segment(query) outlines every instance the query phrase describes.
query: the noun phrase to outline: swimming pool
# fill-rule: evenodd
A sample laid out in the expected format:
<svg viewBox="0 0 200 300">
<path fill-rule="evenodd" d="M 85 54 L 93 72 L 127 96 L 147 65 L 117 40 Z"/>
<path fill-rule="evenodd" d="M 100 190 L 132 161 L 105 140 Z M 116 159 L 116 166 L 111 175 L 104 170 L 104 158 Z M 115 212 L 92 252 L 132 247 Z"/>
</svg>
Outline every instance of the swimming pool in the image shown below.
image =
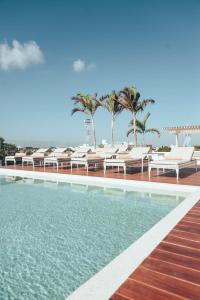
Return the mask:
<svg viewBox="0 0 200 300">
<path fill-rule="evenodd" d="M 182 202 L 185 197 L 176 193 L 169 195 L 145 190 L 141 192 L 122 189 L 107 188 L 73 183 L 53 182 L 40 180 L 5 177 L 0 177 L 0 205 L 1 209 L 0 228 L 1 249 L 0 260 L 0 299 L 64 299 L 83 283 L 100 270 L 178 205 Z"/>
</svg>

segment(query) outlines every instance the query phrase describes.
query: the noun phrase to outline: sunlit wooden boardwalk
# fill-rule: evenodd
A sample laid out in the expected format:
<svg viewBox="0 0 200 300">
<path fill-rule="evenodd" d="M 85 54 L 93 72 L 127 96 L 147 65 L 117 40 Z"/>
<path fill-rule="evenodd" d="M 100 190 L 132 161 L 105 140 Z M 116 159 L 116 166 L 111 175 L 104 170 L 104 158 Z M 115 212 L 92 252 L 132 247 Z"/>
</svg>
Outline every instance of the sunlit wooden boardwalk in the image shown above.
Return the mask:
<svg viewBox="0 0 200 300">
<path fill-rule="evenodd" d="M 119 288 L 109 300 L 180 300 L 189 299 L 200 300 L 200 200 L 175 227 L 167 236 L 142 263 Z M 59 173 L 102 177 L 149 181 L 148 173 L 146 169 L 142 174 L 139 167 L 128 172 L 128 174 L 118 173 L 117 169 L 109 169 L 104 176 L 103 170 L 91 170 L 87 173 L 83 168 L 76 169 L 64 168 L 58 170 Z M 197 173 L 192 169 L 181 170 L 179 184 L 193 185 L 200 186 L 200 168 Z M 158 176 L 156 172 L 152 172 L 152 176 L 150 181 L 155 182 L 170 183 L 177 184 L 175 174 L 171 172 Z M 36 167 L 34 171 L 47 172 L 57 172 L 56 168 L 49 167 L 45 169 L 42 167 Z M 24 167 L 24 170 L 33 170 L 33 167 Z M 22 170 L 22 166 L 17 166 L 16 169 Z M 7 167 L 12 169 L 15 167 L 11 166 Z"/>
<path fill-rule="evenodd" d="M 163 300 L 200 299 L 200 200 L 175 227 L 161 243 L 157 247 L 129 277 L 116 292 L 111 298 L 111 300 L 154 300 L 161 299 Z"/>
<path fill-rule="evenodd" d="M 70 167 L 58 168 L 58 172 L 56 167 L 46 167 L 45 169 L 42 167 L 35 167 L 34 170 L 32 166 L 24 166 L 23 168 L 20 166 L 16 166 L 16 169 L 13 165 L 6 167 L 12 169 L 25 170 L 44 172 L 56 173 L 69 174 L 89 176 L 93 176 L 109 178 L 114 178 L 132 180 L 137 180 L 154 182 L 178 184 L 192 185 L 196 186 L 200 185 L 200 165 L 197 172 L 192 168 L 184 169 L 180 171 L 180 175 L 179 182 L 177 183 L 175 172 L 171 171 L 170 173 L 169 171 L 163 174 L 157 175 L 157 172 L 153 169 L 150 180 L 147 171 L 147 166 L 142 174 L 140 166 L 127 170 L 127 174 L 125 176 L 122 171 L 118 172 L 117 168 L 107 169 L 106 173 L 105 175 L 102 169 L 93 170 L 95 169 L 90 169 L 88 173 L 84 168 L 75 168 L 71 171 Z"/>
</svg>

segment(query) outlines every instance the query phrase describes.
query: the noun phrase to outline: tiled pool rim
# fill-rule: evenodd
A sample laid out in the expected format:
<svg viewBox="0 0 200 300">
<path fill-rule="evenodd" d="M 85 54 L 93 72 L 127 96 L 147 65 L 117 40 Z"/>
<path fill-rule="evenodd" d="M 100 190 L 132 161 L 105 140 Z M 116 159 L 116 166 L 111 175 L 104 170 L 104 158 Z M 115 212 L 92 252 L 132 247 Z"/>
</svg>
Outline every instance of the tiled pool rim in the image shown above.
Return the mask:
<svg viewBox="0 0 200 300">
<path fill-rule="evenodd" d="M 200 199 L 200 188 L 196 186 L 178 185 L 163 183 L 148 182 L 119 179 L 73 175 L 49 173 L 45 173 L 30 171 L 3 169 L 0 168 L 0 175 L 25 177 L 29 178 L 47 180 L 93 185 L 98 185 L 129 190 L 130 189 L 147 189 L 148 191 L 173 193 L 177 192 L 182 193 L 189 193 L 185 200 L 174 209 L 165 217 L 155 225 L 141 237 L 114 259 L 106 266 L 72 293 L 66 300 L 108 300 L 112 295 L 127 278 L 154 249 L 171 230 Z"/>
</svg>

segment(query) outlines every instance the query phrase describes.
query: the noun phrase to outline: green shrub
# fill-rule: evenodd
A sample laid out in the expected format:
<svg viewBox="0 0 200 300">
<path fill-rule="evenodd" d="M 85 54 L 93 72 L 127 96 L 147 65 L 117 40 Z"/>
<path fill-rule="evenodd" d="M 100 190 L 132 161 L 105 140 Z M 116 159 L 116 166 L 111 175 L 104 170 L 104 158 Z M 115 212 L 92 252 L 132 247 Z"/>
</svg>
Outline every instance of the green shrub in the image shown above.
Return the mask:
<svg viewBox="0 0 200 300">
<path fill-rule="evenodd" d="M 196 151 L 200 151 L 200 145 L 195 145 L 194 148 Z"/>
<path fill-rule="evenodd" d="M 172 149 L 168 146 L 161 146 L 160 148 L 159 146 L 158 152 L 170 152 L 171 150 Z"/>
<path fill-rule="evenodd" d="M 0 161 L 1 159 L 4 163 L 5 156 L 12 155 L 13 155 L 17 152 L 17 148 L 16 145 L 12 144 L 5 143 L 5 141 L 1 136 L 0 138 Z"/>
</svg>

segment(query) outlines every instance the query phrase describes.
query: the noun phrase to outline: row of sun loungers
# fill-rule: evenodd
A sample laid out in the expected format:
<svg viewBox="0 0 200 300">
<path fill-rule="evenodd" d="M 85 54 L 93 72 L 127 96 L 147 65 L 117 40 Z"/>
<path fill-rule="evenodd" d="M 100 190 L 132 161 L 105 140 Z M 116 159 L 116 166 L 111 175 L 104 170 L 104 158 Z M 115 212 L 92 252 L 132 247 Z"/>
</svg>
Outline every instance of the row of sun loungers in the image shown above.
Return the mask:
<svg viewBox="0 0 200 300">
<path fill-rule="evenodd" d="M 28 156 L 24 153 L 16 153 L 15 156 L 7 156 L 5 160 L 6 165 L 10 162 L 16 164 L 21 162 L 22 166 L 26 165 L 39 166 L 44 166 L 44 168 L 50 165 L 56 166 L 57 168 L 65 166 L 73 167 L 77 167 L 81 166 L 85 167 L 88 173 L 89 168 L 92 167 L 95 169 L 98 167 L 102 167 L 105 174 L 108 167 L 117 167 L 118 169 L 123 168 L 124 174 L 126 174 L 127 168 L 137 166 L 141 164 L 141 171 L 143 172 L 144 159 L 148 161 L 149 178 L 151 175 L 151 170 L 156 168 L 159 175 L 159 169 L 168 170 L 176 170 L 177 181 L 179 177 L 179 170 L 183 168 L 194 166 L 196 169 L 196 160 L 192 158 L 194 151 L 194 147 L 175 147 L 161 159 L 153 161 L 149 161 L 152 157 L 152 153 L 150 153 L 150 147 L 136 147 L 129 151 L 126 149 L 113 148 L 109 147 L 105 148 L 100 148 L 93 152 L 90 147 L 82 147 L 70 155 L 66 152 L 67 148 L 58 148 L 49 154 L 47 154 L 49 149 L 45 148 L 40 149 Z"/>
</svg>

